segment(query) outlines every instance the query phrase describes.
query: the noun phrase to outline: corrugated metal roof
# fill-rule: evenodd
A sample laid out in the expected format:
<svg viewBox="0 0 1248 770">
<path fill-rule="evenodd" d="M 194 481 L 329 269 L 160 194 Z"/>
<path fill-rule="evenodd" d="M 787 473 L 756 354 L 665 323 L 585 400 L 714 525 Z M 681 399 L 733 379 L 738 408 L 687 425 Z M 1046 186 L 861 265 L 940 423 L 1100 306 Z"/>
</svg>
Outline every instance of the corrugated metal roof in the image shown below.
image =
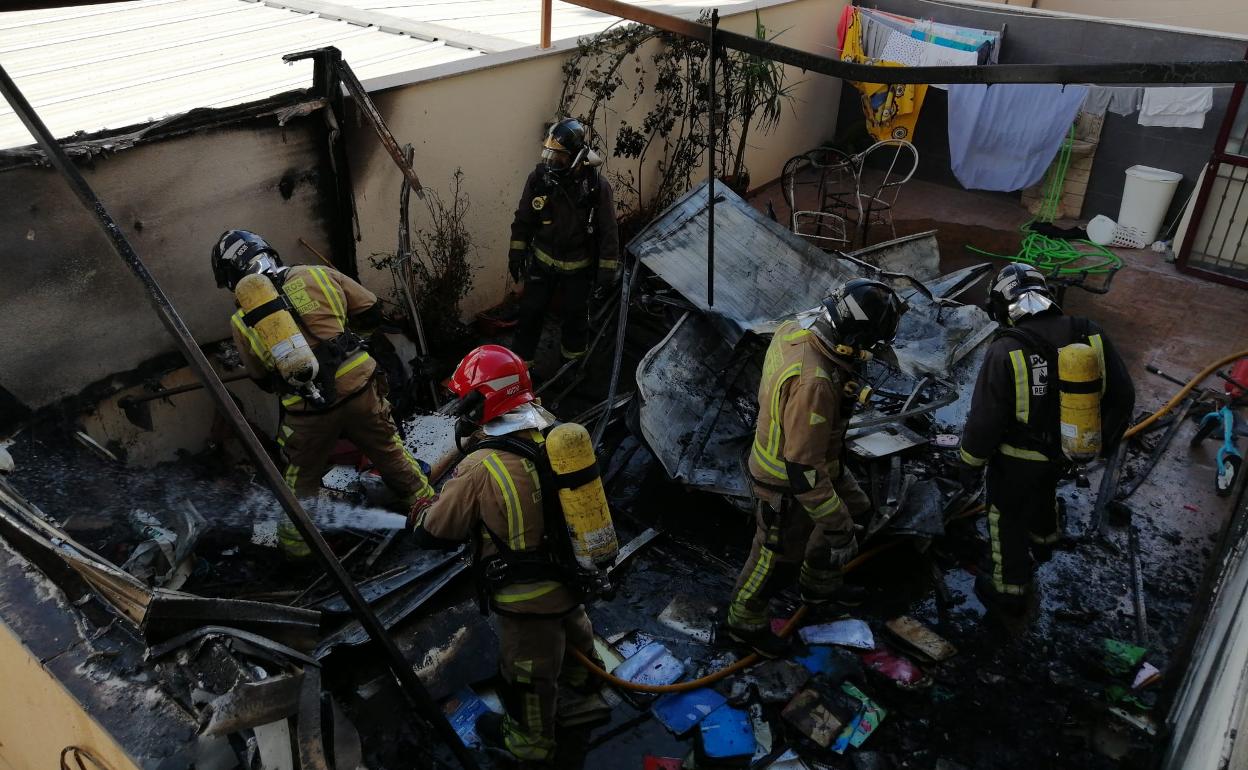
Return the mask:
<svg viewBox="0 0 1248 770">
<path fill-rule="evenodd" d="M 199 108 L 232 106 L 310 85 L 313 65 L 307 60 L 287 66 L 281 55 L 331 45 L 338 47 L 362 81 L 476 58 L 486 63 L 488 51 L 537 45 L 540 25 L 540 0 L 262 0 L 139 0 L 101 5 L 0 13 L 0 61 L 56 137 L 140 124 Z M 598 32 L 618 19 L 556 2 L 551 38 L 559 40 Z M 0 149 L 25 145 L 34 141 L 6 103 L 0 103 Z M 693 17 L 705 6 L 753 5 L 749 0 L 684 0 L 677 3 L 635 0 L 635 4 Z"/>
</svg>

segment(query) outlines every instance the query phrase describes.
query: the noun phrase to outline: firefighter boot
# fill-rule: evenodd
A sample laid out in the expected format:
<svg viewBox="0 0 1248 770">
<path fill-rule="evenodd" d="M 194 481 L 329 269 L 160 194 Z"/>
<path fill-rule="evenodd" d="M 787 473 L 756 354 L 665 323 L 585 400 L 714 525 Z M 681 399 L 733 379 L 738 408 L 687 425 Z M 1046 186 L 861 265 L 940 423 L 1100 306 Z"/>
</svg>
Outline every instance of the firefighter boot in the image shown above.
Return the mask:
<svg viewBox="0 0 1248 770">
<path fill-rule="evenodd" d="M 1022 616 L 1027 612 L 1030 592 L 1018 594 L 1010 594 L 999 592 L 994 586 L 991 579 L 987 575 L 978 574 L 974 583 L 975 594 L 989 611 L 995 610 L 1010 616 Z"/>
<path fill-rule="evenodd" d="M 765 626 L 758 629 L 742 629 L 726 623 L 721 626 L 722 634 L 729 639 L 750 648 L 756 653 L 764 658 L 771 659 L 786 657 L 794 650 L 790 639 L 781 637 Z"/>
</svg>

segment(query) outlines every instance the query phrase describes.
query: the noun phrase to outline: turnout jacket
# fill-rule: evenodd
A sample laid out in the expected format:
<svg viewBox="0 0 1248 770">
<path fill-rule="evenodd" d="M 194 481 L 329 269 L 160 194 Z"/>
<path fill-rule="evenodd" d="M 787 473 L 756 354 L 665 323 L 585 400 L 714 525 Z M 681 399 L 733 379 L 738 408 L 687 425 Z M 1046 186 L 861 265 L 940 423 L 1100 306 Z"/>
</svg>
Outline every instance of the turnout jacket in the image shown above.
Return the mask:
<svg viewBox="0 0 1248 770">
<path fill-rule="evenodd" d="M 612 187 L 607 179 L 594 168 L 586 168 L 571 177 L 557 181 L 539 164 L 528 176 L 513 219 L 510 246 L 511 251 L 531 250 L 536 260 L 557 273 L 577 273 L 596 269 L 602 281 L 613 280 L 618 266 L 619 244 Z"/>
<path fill-rule="evenodd" d="M 833 484 L 843 472 L 841 464 L 845 436 L 857 390 L 856 384 L 851 384 L 853 371 L 850 365 L 827 353 L 814 335 L 791 320 L 783 323 L 775 332 L 765 357 L 759 392 L 759 410 L 755 437 L 748 464 L 758 498 L 771 502 L 783 495 L 792 495 L 813 520 L 848 513 Z"/>
<path fill-rule="evenodd" d="M 307 342 L 315 350 L 322 342 L 339 336 L 377 306 L 378 297 L 357 282 L 333 268 L 307 265 L 297 265 L 286 269 L 275 282 L 295 308 L 306 334 L 310 332 Z M 231 318 L 232 333 L 235 345 L 250 376 L 260 382 L 269 381 L 276 372 L 276 366 L 271 352 L 257 333 L 243 321 L 244 313 L 241 307 Z M 361 390 L 371 381 L 377 365 L 367 351 L 361 348 L 342 360 L 336 371 L 337 403 Z M 281 399 L 282 407 L 291 412 L 311 411 L 301 395 L 286 392 Z"/>
<path fill-rule="evenodd" d="M 999 331 L 988 349 L 976 383 L 962 441 L 961 460 L 974 467 L 982 466 L 996 453 L 1020 459 L 1040 461 L 1061 460 L 1056 349 L 1079 341 L 1091 345 L 1100 360 L 1102 375 L 1102 456 L 1108 455 L 1121 440 L 1134 409 L 1134 388 L 1126 366 L 1103 330 L 1090 320 L 1050 312 L 1021 319 L 1016 328 L 1039 337 L 1046 346 L 1032 345 L 1005 330 Z"/>
<path fill-rule="evenodd" d="M 537 468 L 532 462 L 514 453 L 490 448 L 473 450 L 457 467 L 451 479 L 446 482 L 435 502 L 422 513 L 416 523 L 418 541 L 426 534 L 438 541 L 458 543 L 475 536 L 480 536 L 481 549 L 476 557 L 484 559 L 499 553 L 486 528 L 511 551 L 534 553 L 541 546 L 544 529 L 543 497 Z M 550 615 L 565 613 L 581 603 L 566 586 L 553 579 L 509 584 L 490 596 L 495 611 L 513 615 L 537 614 Z M 544 441 L 542 434 L 534 429 L 509 435 L 535 443 Z"/>
</svg>

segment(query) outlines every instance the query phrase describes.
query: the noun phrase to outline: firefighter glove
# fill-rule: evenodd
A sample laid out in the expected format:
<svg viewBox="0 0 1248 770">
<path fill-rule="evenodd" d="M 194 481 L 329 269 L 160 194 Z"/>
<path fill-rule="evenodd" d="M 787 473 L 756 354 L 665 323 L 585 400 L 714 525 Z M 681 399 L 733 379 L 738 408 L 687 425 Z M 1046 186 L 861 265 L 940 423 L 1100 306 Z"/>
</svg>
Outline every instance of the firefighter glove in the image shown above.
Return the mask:
<svg viewBox="0 0 1248 770">
<path fill-rule="evenodd" d="M 410 533 L 414 532 L 419 525 L 426 510 L 437 500 L 437 495 L 434 496 L 419 498 L 412 506 L 407 515 L 405 526 L 405 530 Z"/>
<path fill-rule="evenodd" d="M 516 249 L 514 248 L 509 251 L 508 262 L 509 273 L 514 281 L 519 282 L 522 280 L 527 271 L 529 255 L 527 249 Z"/>
</svg>

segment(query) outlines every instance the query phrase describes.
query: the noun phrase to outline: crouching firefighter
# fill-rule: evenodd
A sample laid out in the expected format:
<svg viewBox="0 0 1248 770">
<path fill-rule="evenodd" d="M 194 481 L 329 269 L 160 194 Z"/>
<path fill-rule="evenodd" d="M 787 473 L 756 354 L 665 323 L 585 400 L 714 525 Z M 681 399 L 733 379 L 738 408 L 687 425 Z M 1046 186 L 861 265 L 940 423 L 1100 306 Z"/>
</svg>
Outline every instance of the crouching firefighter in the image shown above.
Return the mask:
<svg viewBox="0 0 1248 770">
<path fill-rule="evenodd" d="M 1012 613 L 1024 610 L 1032 587 L 1033 561 L 1046 562 L 1060 538 L 1063 506 L 1056 493 L 1058 480 L 1077 464 L 1111 454 L 1122 439 L 1134 407 L 1134 388 L 1124 363 L 1101 328 L 1089 319 L 1062 315 L 1042 274 L 1030 265 L 1015 262 L 1001 269 L 989 291 L 989 314 L 1002 326 L 988 348 L 975 386 L 961 444 L 960 471 L 965 488 L 977 488 L 985 465 L 987 469 L 987 511 L 990 545 L 975 584 L 976 592 L 990 605 Z"/>
<path fill-rule="evenodd" d="M 756 500 L 756 532 L 749 557 L 738 579 L 728 613 L 726 629 L 729 636 L 770 658 L 785 654 L 788 644 L 771 631 L 766 612 L 769 600 L 797 576 L 803 601 L 810 605 L 837 604 L 849 606 L 862 602 L 863 588 L 844 584 L 842 568 L 857 552 L 854 519 L 870 510 L 871 503 L 843 462 L 844 438 L 856 399 L 862 391 L 860 369 L 873 351 L 892 342 L 905 306 L 890 287 L 876 281 L 855 278 L 824 300 L 817 311 L 783 323 L 776 331 L 766 353 L 759 391 L 759 415 L 748 467 Z"/>
<path fill-rule="evenodd" d="M 284 267 L 275 249 L 251 231 L 229 230 L 220 237 L 212 249 L 212 267 L 218 286 L 234 292 L 238 309 L 231 318 L 234 343 L 252 379 L 264 390 L 279 393 L 282 416 L 277 438 L 286 460 L 285 481 L 301 500 L 317 497 L 328 459 L 339 437 L 350 439 L 378 469 L 385 483 L 408 507 L 434 494 L 416 458 L 406 449 L 397 431 L 386 396 L 384 378 L 356 332 L 367 333 L 383 322 L 379 298 L 358 283 L 333 268 L 303 265 Z M 311 551 L 289 520 L 278 527 L 278 545 L 289 558 L 304 558 Z"/>
<path fill-rule="evenodd" d="M 457 437 L 470 437 L 467 454 L 435 500 L 418 503 L 408 519 L 418 545 L 428 548 L 450 548 L 469 538 L 473 540 L 475 573 L 483 614 L 495 611 L 500 641 L 505 716 L 484 715 L 476 728 L 485 744 L 502 748 L 521 761 L 544 763 L 553 759 L 556 727 L 589 722 L 607 716 L 608 709 L 597 693 L 598 683 L 572 655 L 574 648 L 602 667 L 594 648 L 593 629 L 582 602 L 605 590 L 605 569 L 615 562 L 617 543 L 588 433 L 578 424 L 559 424 L 535 402 L 526 365 L 518 355 L 499 345 L 485 345 L 470 352 L 460 363 L 448 383 L 459 399 Z"/>
</svg>

